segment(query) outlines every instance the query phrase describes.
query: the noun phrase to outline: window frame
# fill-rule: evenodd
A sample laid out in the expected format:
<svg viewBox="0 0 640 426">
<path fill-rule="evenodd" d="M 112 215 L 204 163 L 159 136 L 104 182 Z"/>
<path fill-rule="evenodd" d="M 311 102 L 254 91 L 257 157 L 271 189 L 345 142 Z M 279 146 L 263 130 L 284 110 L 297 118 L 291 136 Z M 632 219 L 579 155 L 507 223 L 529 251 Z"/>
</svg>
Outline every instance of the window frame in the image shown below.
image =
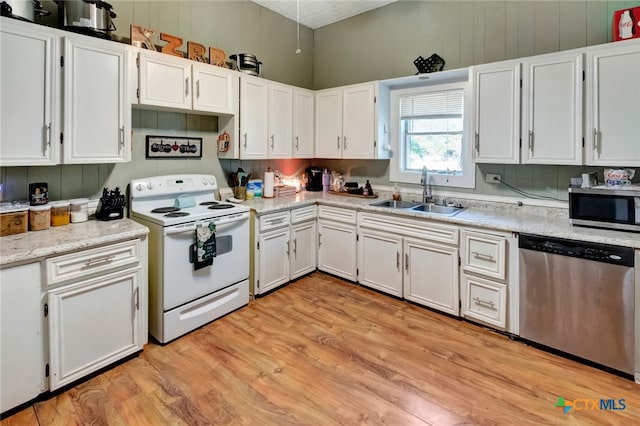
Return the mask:
<svg viewBox="0 0 640 426">
<path fill-rule="evenodd" d="M 401 183 L 420 184 L 421 173 L 417 171 L 409 171 L 404 169 L 404 161 L 405 155 L 401 132 L 402 128 L 400 116 L 400 98 L 407 95 L 415 95 L 454 90 L 463 90 L 463 123 L 462 146 L 462 156 L 463 174 L 459 176 L 429 173 L 429 184 L 439 186 L 466 188 L 475 188 L 475 179 L 476 169 L 472 156 L 472 148 L 470 144 L 470 137 L 472 113 L 472 104 L 473 100 L 471 87 L 468 81 L 457 82 L 390 90 L 390 141 L 392 153 L 389 172 L 391 181 Z"/>
</svg>

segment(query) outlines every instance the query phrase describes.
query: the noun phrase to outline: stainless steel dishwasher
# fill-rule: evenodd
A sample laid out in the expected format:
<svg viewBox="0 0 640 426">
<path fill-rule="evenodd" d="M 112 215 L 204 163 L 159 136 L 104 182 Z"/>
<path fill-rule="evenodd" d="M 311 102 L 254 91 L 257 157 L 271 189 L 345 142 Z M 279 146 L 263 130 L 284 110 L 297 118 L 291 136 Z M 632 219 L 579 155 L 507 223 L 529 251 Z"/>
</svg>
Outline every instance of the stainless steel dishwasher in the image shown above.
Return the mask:
<svg viewBox="0 0 640 426">
<path fill-rule="evenodd" d="M 630 248 L 521 234 L 519 240 L 520 284 L 520 337 L 574 355 L 623 372 L 634 374 L 634 251 Z"/>
</svg>

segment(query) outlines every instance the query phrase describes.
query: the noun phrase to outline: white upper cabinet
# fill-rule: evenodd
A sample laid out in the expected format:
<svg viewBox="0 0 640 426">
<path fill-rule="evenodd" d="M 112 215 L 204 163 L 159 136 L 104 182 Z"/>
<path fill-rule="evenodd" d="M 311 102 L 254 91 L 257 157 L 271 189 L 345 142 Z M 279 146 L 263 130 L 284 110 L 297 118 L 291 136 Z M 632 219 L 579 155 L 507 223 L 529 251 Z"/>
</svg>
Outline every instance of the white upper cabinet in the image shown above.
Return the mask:
<svg viewBox="0 0 640 426">
<path fill-rule="evenodd" d="M 213 112 L 223 114 L 236 115 L 238 112 L 238 105 L 239 77 L 236 72 L 225 68 L 195 62 L 192 66 L 193 78 L 195 89 L 193 96 L 193 110 Z"/>
<path fill-rule="evenodd" d="M 582 84 L 583 78 L 582 53 L 573 51 L 569 53 L 557 53 L 539 56 L 523 61 L 522 116 L 522 163 L 541 164 L 573 165 L 582 164 Z"/>
<path fill-rule="evenodd" d="M 586 162 L 590 165 L 637 167 L 640 163 L 640 39 L 626 42 L 619 42 L 587 50 L 587 89 Z"/>
<path fill-rule="evenodd" d="M 312 91 L 298 88 L 293 88 L 293 148 L 292 150 L 294 158 L 313 158 L 314 154 L 314 95 Z"/>
<path fill-rule="evenodd" d="M 292 87 L 285 85 L 273 83 L 269 83 L 268 111 L 269 123 L 269 142 L 268 158 L 292 158 L 292 146 L 293 92 Z"/>
<path fill-rule="evenodd" d="M 128 57 L 125 44 L 78 36 L 66 36 L 65 42 L 64 85 L 64 125 L 63 162 L 67 164 L 92 163 L 112 163 L 129 161 L 131 153 L 130 144 L 130 105 L 126 100 L 125 93 L 127 62 Z"/>
<path fill-rule="evenodd" d="M 474 161 L 478 163 L 519 163 L 520 113 L 520 61 L 507 61 L 473 67 L 474 109 L 474 131 L 473 138 L 475 146 L 474 153 Z"/>
<path fill-rule="evenodd" d="M 237 72 L 228 69 L 156 52 L 140 49 L 138 55 L 139 78 L 138 89 L 138 104 L 143 105 L 160 107 L 171 110 L 192 110 L 200 112 L 215 114 L 237 114 L 239 76 Z"/>
<path fill-rule="evenodd" d="M 60 40 L 59 35 L 48 28 L 1 17 L 0 33 L 0 166 L 54 165 L 58 163 L 60 150 L 59 146 L 60 64 Z"/>
<path fill-rule="evenodd" d="M 247 76 L 242 75 L 240 81 L 240 158 L 245 159 L 263 159 L 267 158 L 268 152 L 268 135 L 269 127 L 268 116 L 269 96 L 268 81 L 257 77 Z"/>
<path fill-rule="evenodd" d="M 388 158 L 389 154 L 387 143 L 378 140 L 380 136 L 386 140 L 386 134 L 379 135 L 381 129 L 386 131 L 387 125 L 379 126 L 380 122 L 388 123 L 388 114 L 380 113 L 382 107 L 377 101 L 379 86 L 379 82 L 370 82 L 333 89 L 322 90 L 316 92 L 315 136 L 315 157 L 322 158 L 352 158 L 373 159 Z"/>
</svg>

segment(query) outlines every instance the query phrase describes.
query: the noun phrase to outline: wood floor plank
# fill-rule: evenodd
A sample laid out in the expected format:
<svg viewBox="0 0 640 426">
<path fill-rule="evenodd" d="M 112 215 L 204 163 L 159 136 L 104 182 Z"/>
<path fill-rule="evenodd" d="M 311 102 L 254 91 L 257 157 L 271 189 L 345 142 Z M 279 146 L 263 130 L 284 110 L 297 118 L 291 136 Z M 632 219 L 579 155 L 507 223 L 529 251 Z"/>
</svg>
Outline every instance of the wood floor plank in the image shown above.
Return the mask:
<svg viewBox="0 0 640 426">
<path fill-rule="evenodd" d="M 165 345 L 148 343 L 141 355 L 1 421 L 1 426 L 18 424 L 61 425 L 73 424 L 180 425 L 210 424 L 221 425 L 530 425 L 621 425 L 640 424 L 640 386 L 625 378 L 532 347 L 491 330 L 387 296 L 322 273 L 314 273 L 257 300 L 247 306 Z M 569 401 L 580 399 L 625 399 L 627 410 L 572 410 L 567 415 L 555 405 L 560 395 Z"/>
</svg>

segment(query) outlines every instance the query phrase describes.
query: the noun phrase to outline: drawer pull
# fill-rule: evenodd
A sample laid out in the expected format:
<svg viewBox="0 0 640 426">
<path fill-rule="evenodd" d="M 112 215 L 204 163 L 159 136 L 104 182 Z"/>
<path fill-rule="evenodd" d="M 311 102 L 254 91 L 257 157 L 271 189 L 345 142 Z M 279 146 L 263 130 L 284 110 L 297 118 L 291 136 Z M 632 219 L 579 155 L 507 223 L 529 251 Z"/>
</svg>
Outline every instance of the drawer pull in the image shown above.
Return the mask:
<svg viewBox="0 0 640 426">
<path fill-rule="evenodd" d="M 474 300 L 478 305 L 482 305 L 491 309 L 496 310 L 495 305 L 495 303 L 491 301 L 485 301 L 479 298 L 480 297 L 476 297 L 471 300 Z"/>
<path fill-rule="evenodd" d="M 279 217 L 281 218 L 272 219 L 267 221 L 268 223 L 272 225 L 279 224 L 283 222 L 285 218 L 283 217 Z"/>
<path fill-rule="evenodd" d="M 476 259 L 481 259 L 492 261 L 495 261 L 493 256 L 491 254 L 487 254 L 473 251 L 472 253 Z"/>
<path fill-rule="evenodd" d="M 85 262 L 85 267 L 91 267 L 106 263 L 110 263 L 115 259 L 115 255 L 109 255 L 111 256 L 107 256 L 100 258 L 94 259 L 90 259 Z"/>
</svg>

